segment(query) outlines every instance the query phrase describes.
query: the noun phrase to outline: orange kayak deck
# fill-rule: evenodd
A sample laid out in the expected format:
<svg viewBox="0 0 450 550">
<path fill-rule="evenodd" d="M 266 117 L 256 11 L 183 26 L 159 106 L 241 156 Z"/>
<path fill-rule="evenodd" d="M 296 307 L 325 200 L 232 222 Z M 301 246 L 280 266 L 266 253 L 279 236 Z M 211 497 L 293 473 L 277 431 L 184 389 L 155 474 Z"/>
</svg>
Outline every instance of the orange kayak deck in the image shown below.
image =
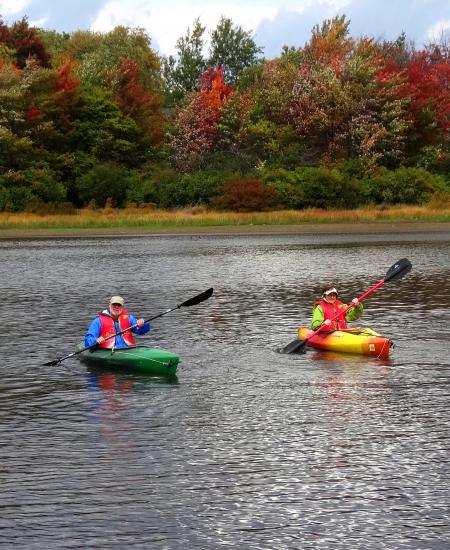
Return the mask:
<svg viewBox="0 0 450 550">
<path fill-rule="evenodd" d="M 307 346 L 326 351 L 364 355 L 380 358 L 387 358 L 393 344 L 389 338 L 380 335 L 371 329 L 358 327 L 344 330 L 326 331 L 320 333 L 314 336 L 307 342 Z M 308 338 L 314 331 L 306 327 L 298 327 L 298 338 L 301 340 Z"/>
</svg>

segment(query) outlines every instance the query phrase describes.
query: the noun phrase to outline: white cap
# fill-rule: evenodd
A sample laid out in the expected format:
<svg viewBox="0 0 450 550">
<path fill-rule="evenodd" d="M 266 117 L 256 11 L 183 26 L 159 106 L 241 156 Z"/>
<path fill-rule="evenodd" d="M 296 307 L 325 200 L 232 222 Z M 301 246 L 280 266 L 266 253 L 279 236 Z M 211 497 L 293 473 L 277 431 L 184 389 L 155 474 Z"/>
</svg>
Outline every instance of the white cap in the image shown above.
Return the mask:
<svg viewBox="0 0 450 550">
<path fill-rule="evenodd" d="M 124 299 L 120 296 L 112 296 L 109 303 L 110 305 L 115 303 L 120 304 L 123 306 L 124 304 Z"/>
<path fill-rule="evenodd" d="M 327 290 L 322 294 L 325 296 L 329 295 L 330 294 L 335 293 L 337 295 L 338 293 L 336 289 L 337 288 L 331 288 Z"/>
</svg>

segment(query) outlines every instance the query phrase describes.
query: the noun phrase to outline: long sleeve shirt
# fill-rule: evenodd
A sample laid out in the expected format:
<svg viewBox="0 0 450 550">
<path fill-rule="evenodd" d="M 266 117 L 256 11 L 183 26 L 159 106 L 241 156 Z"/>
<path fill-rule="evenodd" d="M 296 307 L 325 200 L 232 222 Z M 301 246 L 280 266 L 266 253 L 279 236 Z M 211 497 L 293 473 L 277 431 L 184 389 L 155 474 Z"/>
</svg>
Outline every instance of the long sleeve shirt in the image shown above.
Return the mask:
<svg viewBox="0 0 450 550">
<path fill-rule="evenodd" d="M 316 330 L 324 323 L 324 314 L 321 306 L 318 304 L 313 307 L 311 326 L 312 330 Z M 354 321 L 361 317 L 363 313 L 363 306 L 360 302 L 358 305 L 351 308 L 346 312 L 345 316 L 345 320 L 348 322 Z M 344 308 L 349 306 L 344 303 Z"/>
<path fill-rule="evenodd" d="M 97 338 L 99 338 L 101 331 L 101 321 L 99 317 L 96 317 L 91 323 L 85 335 L 84 340 L 85 347 L 88 347 L 96 343 Z M 137 335 L 142 335 L 148 333 L 151 328 L 150 323 L 146 322 L 142 327 L 135 327 L 131 329 L 131 332 Z M 128 347 L 120 334 L 115 337 L 115 342 L 114 347 L 117 349 L 122 349 Z M 129 314 L 130 325 L 136 325 L 137 319 L 133 315 Z M 120 328 L 117 319 L 114 323 L 115 332 L 119 332 Z"/>
</svg>

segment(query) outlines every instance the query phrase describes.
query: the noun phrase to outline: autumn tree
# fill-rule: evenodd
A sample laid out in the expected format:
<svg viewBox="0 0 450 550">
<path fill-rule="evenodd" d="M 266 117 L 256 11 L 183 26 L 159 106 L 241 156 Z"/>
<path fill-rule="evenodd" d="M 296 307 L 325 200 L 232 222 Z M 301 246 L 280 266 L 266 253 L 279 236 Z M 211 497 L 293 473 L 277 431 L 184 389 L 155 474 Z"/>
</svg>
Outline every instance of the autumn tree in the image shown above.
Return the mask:
<svg viewBox="0 0 450 550">
<path fill-rule="evenodd" d="M 312 35 L 310 40 L 303 49 L 302 56 L 305 63 L 311 65 L 318 64 L 331 67 L 337 74 L 342 66 L 352 50 L 354 42 L 349 33 L 349 27 L 350 23 L 343 14 L 327 21 L 326 19 L 321 25 L 316 25 L 312 30 Z"/>
<path fill-rule="evenodd" d="M 258 65 L 245 70 L 239 81 L 233 100 L 225 105 L 223 118 L 228 122 L 230 108 L 234 108 L 234 137 L 239 140 L 234 147 L 236 157 L 246 155 L 251 166 L 258 166 L 266 162 L 273 163 L 279 163 L 283 165 L 299 162 L 298 138 L 289 120 L 289 107 L 292 97 L 293 87 L 298 77 L 299 66 L 293 57 L 282 57 L 274 60 L 262 62 Z M 225 123 L 221 122 L 221 129 Z M 247 86 L 242 86 L 245 81 Z"/>
<path fill-rule="evenodd" d="M 233 88 L 225 83 L 223 69 L 210 69 L 201 75 L 200 84 L 200 91 L 193 94 L 189 103 L 178 111 L 174 125 L 174 134 L 171 141 L 172 150 L 175 163 L 179 170 L 187 172 L 202 165 L 205 155 L 212 150 L 217 141 L 219 133 L 218 125 L 222 115 L 222 109 L 232 96 Z"/>
<path fill-rule="evenodd" d="M 49 67 L 50 56 L 45 47 L 44 43 L 38 35 L 37 29 L 29 26 L 27 17 L 23 17 L 20 21 L 15 21 L 8 29 L 1 20 L 0 23 L 0 41 L 14 51 L 15 63 L 19 68 L 23 68 L 29 58 L 35 59 L 38 64 L 44 67 Z"/>
<path fill-rule="evenodd" d="M 149 136 L 152 143 L 160 142 L 162 136 L 162 117 L 160 109 L 161 101 L 161 95 L 146 91 L 140 80 L 140 70 L 137 62 L 131 59 L 123 59 L 114 74 L 113 81 L 113 90 L 115 99 L 124 114 L 135 120 L 139 125 Z"/>
<path fill-rule="evenodd" d="M 437 138 L 442 137 L 442 132 L 446 133 L 450 128 L 450 49 L 444 50 L 435 45 L 429 45 L 427 49 L 414 54 L 407 68 L 407 86 L 406 93 L 411 98 L 410 111 L 419 127 L 427 134 L 426 139 L 432 142 Z"/>
</svg>

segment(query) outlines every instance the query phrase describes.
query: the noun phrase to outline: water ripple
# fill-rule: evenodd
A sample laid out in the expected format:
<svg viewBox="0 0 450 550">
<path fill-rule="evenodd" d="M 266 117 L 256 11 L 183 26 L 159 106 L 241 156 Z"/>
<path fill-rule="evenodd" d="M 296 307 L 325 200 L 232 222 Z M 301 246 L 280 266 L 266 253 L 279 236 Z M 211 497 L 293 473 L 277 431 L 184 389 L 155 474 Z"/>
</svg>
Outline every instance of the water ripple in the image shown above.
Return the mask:
<svg viewBox="0 0 450 550">
<path fill-rule="evenodd" d="M 175 549 L 233 548 L 258 549 L 444 549 L 450 547 L 448 481 L 450 472 L 449 347 L 448 341 L 450 249 L 448 237 L 385 240 L 368 236 L 291 236 L 285 237 L 194 237 L 0 242 L 3 319 L 8 319 L 9 335 L 3 342 L 2 381 L 0 388 L 1 483 L 0 530 L 4 548 L 90 548 Z M 71 353 L 92 317 L 112 292 L 125 293 L 131 311 L 151 317 L 213 285 L 214 296 L 202 305 L 173 312 L 157 321 L 145 342 L 180 352 L 182 359 L 175 381 L 87 368 L 73 358 L 55 367 L 43 367 L 41 363 Z M 308 322 L 311 305 L 324 281 L 332 276 L 347 300 L 367 290 L 397 258 L 406 256 L 413 262 L 413 272 L 398 285 L 388 285 L 367 299 L 363 323 L 391 336 L 397 344 L 388 360 L 333 355 L 311 351 L 299 356 L 281 355 L 275 351 L 295 338 L 296 325 Z"/>
</svg>

